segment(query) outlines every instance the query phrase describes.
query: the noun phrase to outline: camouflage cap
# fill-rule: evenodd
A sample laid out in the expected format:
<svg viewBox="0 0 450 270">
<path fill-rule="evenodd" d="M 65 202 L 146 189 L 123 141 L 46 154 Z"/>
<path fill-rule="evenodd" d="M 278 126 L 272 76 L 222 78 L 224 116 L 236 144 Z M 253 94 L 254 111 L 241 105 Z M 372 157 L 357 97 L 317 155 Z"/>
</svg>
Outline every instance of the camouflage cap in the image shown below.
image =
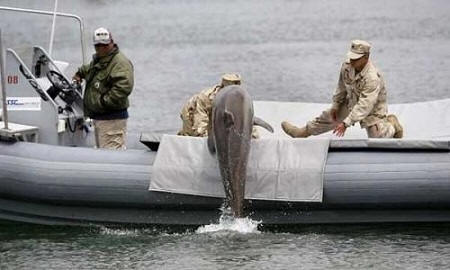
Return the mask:
<svg viewBox="0 0 450 270">
<path fill-rule="evenodd" d="M 353 40 L 351 44 L 350 50 L 348 51 L 347 56 L 350 59 L 358 59 L 362 57 L 364 55 L 369 53 L 370 51 L 371 46 L 368 42 L 361 40 Z"/>
<path fill-rule="evenodd" d="M 222 84 L 225 85 L 232 84 L 236 84 L 241 82 L 241 76 L 239 74 L 235 73 L 227 73 L 223 75 L 222 74 L 221 80 L 222 78 Z"/>
</svg>

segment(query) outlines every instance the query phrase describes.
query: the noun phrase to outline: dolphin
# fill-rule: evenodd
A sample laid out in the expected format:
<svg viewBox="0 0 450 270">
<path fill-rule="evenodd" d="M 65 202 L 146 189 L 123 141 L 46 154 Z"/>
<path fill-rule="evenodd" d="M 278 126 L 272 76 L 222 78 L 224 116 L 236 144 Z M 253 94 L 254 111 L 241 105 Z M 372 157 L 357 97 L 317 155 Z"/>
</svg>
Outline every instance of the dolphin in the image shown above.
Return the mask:
<svg viewBox="0 0 450 270">
<path fill-rule="evenodd" d="M 253 125 L 258 125 L 263 127 L 273 133 L 273 129 L 268 123 L 261 119 L 254 116 L 253 102 L 246 89 L 239 85 L 230 85 L 220 90 L 213 101 L 207 143 L 210 154 L 216 153 L 218 161 L 220 172 L 223 182 L 226 196 L 225 203 L 225 208 L 231 207 L 231 210 L 234 217 L 244 217 L 244 198 L 247 166 L 251 143 Z"/>
</svg>

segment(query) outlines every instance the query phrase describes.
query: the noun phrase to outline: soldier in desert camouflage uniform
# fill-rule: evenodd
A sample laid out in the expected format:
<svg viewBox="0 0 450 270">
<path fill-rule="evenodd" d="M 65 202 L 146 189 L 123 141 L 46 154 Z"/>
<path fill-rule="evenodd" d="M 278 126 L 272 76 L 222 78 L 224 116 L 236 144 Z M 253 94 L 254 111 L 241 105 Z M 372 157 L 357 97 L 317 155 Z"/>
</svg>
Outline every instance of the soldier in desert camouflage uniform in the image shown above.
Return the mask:
<svg viewBox="0 0 450 270">
<path fill-rule="evenodd" d="M 342 64 L 338 85 L 334 94 L 332 106 L 329 110 L 324 111 L 320 116 L 309 122 L 303 127 L 299 128 L 285 121 L 281 124 L 284 131 L 292 137 L 303 138 L 313 135 L 318 135 L 333 130 L 333 133 L 340 137 L 344 135 L 347 128 L 359 122 L 361 127 L 366 129 L 369 138 L 403 138 L 403 129 L 395 115 L 387 115 L 388 111 L 387 104 L 387 94 L 383 77 L 369 59 L 370 49 L 370 43 L 360 40 L 353 40 L 351 46 L 350 50 L 347 54 L 348 60 Z"/>
<path fill-rule="evenodd" d="M 221 83 L 210 88 L 208 88 L 193 96 L 188 100 L 181 110 L 180 114 L 183 124 L 182 129 L 178 133 L 178 135 L 189 136 L 204 137 L 208 136 L 208 129 L 209 119 L 211 114 L 213 101 L 217 93 L 226 86 L 231 85 L 241 85 L 241 78 L 239 74 L 229 73 L 222 76 Z M 258 135 L 257 130 L 254 127 L 252 137 L 257 139 Z"/>
</svg>

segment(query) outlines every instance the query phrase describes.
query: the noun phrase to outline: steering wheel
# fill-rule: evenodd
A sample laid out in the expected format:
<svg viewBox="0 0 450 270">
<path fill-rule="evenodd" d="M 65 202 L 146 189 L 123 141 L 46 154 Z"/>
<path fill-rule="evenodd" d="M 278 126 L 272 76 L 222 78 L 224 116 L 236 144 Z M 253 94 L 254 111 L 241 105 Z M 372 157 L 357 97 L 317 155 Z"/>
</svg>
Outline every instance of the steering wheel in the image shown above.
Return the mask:
<svg viewBox="0 0 450 270">
<path fill-rule="evenodd" d="M 52 70 L 51 70 L 46 74 L 48 79 L 54 87 L 58 89 L 59 91 L 63 91 L 70 88 L 70 82 L 61 74 L 56 71 Z"/>
<path fill-rule="evenodd" d="M 46 91 L 50 96 L 53 100 L 54 99 L 58 96 L 69 106 L 77 99 L 77 95 L 74 90 L 74 88 L 79 87 L 79 85 L 73 85 L 61 74 L 53 70 L 51 70 L 46 74 L 53 87 L 52 87 Z"/>
</svg>

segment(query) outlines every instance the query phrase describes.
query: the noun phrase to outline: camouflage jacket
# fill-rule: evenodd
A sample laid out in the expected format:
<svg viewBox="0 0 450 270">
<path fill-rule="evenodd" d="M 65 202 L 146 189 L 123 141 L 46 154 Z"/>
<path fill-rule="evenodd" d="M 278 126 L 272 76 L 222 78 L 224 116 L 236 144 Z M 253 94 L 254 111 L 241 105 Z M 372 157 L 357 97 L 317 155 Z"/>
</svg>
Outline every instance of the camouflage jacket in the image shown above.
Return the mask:
<svg viewBox="0 0 450 270">
<path fill-rule="evenodd" d="M 333 97 L 333 103 L 332 108 L 337 110 L 341 106 L 347 106 L 349 114 L 343 121 L 348 127 L 359 121 L 362 129 L 371 126 L 381 121 L 387 114 L 387 93 L 385 87 L 385 82 L 382 76 L 374 65 L 369 61 L 360 73 L 356 74 L 355 69 L 347 62 L 343 63 L 340 73 L 339 81 Z"/>
<path fill-rule="evenodd" d="M 209 122 L 212 112 L 212 107 L 214 99 L 217 94 L 222 87 L 221 85 L 215 85 L 214 87 L 208 88 L 193 96 L 189 99 L 183 107 L 180 113 L 181 118 L 183 123 L 183 127 L 178 133 L 178 135 L 204 137 L 208 136 Z M 256 127 L 253 127 L 252 134 L 252 138 L 259 138 L 259 133 Z"/>
<path fill-rule="evenodd" d="M 181 118 L 183 122 L 183 127 L 178 133 L 179 135 L 194 136 L 208 136 L 208 130 L 209 118 L 211 114 L 212 106 L 213 101 L 216 95 L 221 88 L 221 85 L 215 85 L 214 87 L 208 88 L 195 95 L 189 99 L 183 107 L 180 113 Z"/>
</svg>

